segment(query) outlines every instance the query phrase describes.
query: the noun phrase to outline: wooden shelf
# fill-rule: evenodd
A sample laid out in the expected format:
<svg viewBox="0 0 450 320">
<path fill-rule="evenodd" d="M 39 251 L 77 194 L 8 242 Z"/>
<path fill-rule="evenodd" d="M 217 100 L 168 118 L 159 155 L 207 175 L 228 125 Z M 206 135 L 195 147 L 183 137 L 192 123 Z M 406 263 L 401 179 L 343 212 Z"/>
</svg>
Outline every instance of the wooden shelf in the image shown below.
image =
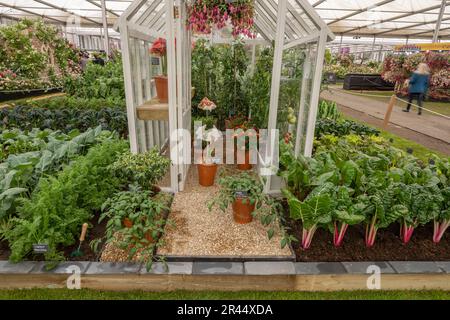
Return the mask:
<svg viewBox="0 0 450 320">
<path fill-rule="evenodd" d="M 169 117 L 168 107 L 168 103 L 160 103 L 158 99 L 154 98 L 137 107 L 137 115 L 138 119 L 143 120 L 159 120 L 168 121 Z"/>
</svg>

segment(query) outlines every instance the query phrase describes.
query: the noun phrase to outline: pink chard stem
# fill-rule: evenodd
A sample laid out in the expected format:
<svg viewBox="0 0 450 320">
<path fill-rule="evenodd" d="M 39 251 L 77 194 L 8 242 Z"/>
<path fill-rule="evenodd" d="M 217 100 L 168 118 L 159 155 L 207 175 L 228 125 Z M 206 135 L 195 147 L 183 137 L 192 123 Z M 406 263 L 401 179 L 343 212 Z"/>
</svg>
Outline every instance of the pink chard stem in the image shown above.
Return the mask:
<svg viewBox="0 0 450 320">
<path fill-rule="evenodd" d="M 376 221 L 376 214 L 372 219 L 371 224 L 366 226 L 366 241 L 365 239 L 366 245 L 367 247 L 371 247 L 374 245 L 377 232 L 377 228 L 378 229 L 375 225 Z"/>
<path fill-rule="evenodd" d="M 401 237 L 404 244 L 407 244 L 410 240 L 414 231 L 414 226 L 408 226 L 408 225 L 405 221 L 401 227 Z"/>
<path fill-rule="evenodd" d="M 317 226 L 315 225 L 309 229 L 303 229 L 302 238 L 302 246 L 304 249 L 308 249 L 310 246 L 314 235 L 316 230 L 317 230 Z"/>
<path fill-rule="evenodd" d="M 434 221 L 434 229 L 433 242 L 435 243 L 439 243 L 443 236 L 445 232 L 450 226 L 450 219 L 448 220 L 443 220 L 442 222 Z"/>
<path fill-rule="evenodd" d="M 339 229 L 338 224 L 339 223 L 335 222 L 334 227 L 334 246 L 337 247 L 341 246 L 343 242 L 345 234 L 347 230 L 348 226 L 348 224 L 344 223 L 342 223 L 340 228 Z"/>
</svg>

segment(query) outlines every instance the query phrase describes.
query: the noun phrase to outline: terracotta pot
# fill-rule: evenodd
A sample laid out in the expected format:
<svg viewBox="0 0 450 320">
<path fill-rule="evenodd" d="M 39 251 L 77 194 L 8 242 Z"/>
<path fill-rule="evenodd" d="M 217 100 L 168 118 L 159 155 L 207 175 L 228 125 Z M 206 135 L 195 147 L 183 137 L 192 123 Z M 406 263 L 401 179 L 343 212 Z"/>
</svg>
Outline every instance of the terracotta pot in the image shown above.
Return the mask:
<svg viewBox="0 0 450 320">
<path fill-rule="evenodd" d="M 252 164 L 250 164 L 250 153 L 247 149 L 245 152 L 245 159 L 244 157 L 245 162 L 243 164 L 239 164 L 238 162 L 237 166 L 239 170 L 248 170 L 252 169 Z M 237 157 L 236 155 L 236 159 L 238 159 Z"/>
<path fill-rule="evenodd" d="M 132 228 L 133 224 L 133 222 L 128 218 L 124 218 L 122 222 L 124 226 L 124 227 L 128 228 Z"/>
<path fill-rule="evenodd" d="M 165 76 L 155 76 L 153 79 L 155 80 L 155 84 L 158 98 L 160 103 L 167 103 L 168 101 L 168 78 Z"/>
<path fill-rule="evenodd" d="M 232 205 L 233 213 L 233 217 L 235 222 L 241 224 L 245 224 L 249 223 L 253 220 L 253 216 L 250 214 L 254 211 L 255 207 L 255 204 L 251 204 L 248 200 L 248 198 L 245 204 L 242 202 L 243 198 L 239 198 L 234 201 Z"/>
<path fill-rule="evenodd" d="M 216 164 L 198 164 L 197 167 L 198 167 L 199 183 L 202 186 L 209 187 L 207 186 L 212 186 L 214 183 L 216 173 L 218 165 Z"/>
<path fill-rule="evenodd" d="M 153 194 L 153 196 L 155 196 L 161 192 L 162 190 L 159 186 L 155 185 L 153 185 L 151 189 L 151 190 Z"/>
<path fill-rule="evenodd" d="M 123 221 L 123 223 L 124 227 L 129 228 L 131 228 L 133 226 L 133 222 L 128 218 L 124 218 Z M 154 241 L 153 237 L 152 236 L 152 232 L 148 231 L 144 236 L 148 243 L 153 243 Z M 135 240 L 138 240 L 137 237 L 134 237 Z M 141 242 L 141 244 L 145 244 L 147 243 Z"/>
</svg>

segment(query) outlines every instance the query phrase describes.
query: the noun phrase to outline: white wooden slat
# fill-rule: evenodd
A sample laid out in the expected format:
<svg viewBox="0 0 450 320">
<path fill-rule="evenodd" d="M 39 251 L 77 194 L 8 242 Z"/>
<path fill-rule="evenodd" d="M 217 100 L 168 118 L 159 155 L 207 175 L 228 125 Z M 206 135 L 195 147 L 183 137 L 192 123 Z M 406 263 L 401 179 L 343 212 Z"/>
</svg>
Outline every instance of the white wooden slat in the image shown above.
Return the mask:
<svg viewBox="0 0 450 320">
<path fill-rule="evenodd" d="M 285 32 L 286 4 L 287 0 L 279 0 L 278 4 L 277 21 L 277 25 L 273 63 L 271 90 L 270 98 L 269 121 L 268 123 L 269 137 L 272 136 L 270 130 L 277 129 L 277 124 L 276 126 L 278 107 L 281 76 L 282 60 Z M 265 158 L 272 157 L 271 150 L 274 146 L 270 138 Z M 270 190 L 271 184 L 271 176 L 268 176 L 265 188 L 266 193 Z"/>
<path fill-rule="evenodd" d="M 131 152 L 136 153 L 138 152 L 137 133 L 137 128 L 136 123 L 137 119 L 136 110 L 134 102 L 134 97 L 132 75 L 131 71 L 130 48 L 130 40 L 128 36 L 128 28 L 124 21 L 120 26 L 121 31 L 122 55 L 122 59 L 124 74 L 124 80 L 126 95 L 126 99 L 127 115 L 129 136 Z"/>
<path fill-rule="evenodd" d="M 307 128 L 305 144 L 305 148 L 304 155 L 309 157 L 312 155 L 314 136 L 315 127 L 321 86 L 322 74 L 324 62 L 324 58 L 328 34 L 326 29 L 323 29 L 321 32 L 320 40 L 319 40 L 317 52 L 317 58 L 314 75 L 312 91 L 309 111 Z"/>
</svg>

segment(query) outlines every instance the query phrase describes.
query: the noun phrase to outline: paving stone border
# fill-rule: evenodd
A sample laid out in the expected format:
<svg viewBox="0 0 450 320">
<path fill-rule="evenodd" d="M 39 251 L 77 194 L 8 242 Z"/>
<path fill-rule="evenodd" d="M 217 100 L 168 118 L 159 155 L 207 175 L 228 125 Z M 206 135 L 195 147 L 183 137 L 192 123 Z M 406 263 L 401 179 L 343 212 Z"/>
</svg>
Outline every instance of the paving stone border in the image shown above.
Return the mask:
<svg viewBox="0 0 450 320">
<path fill-rule="evenodd" d="M 6 261 L 0 261 L 0 275 L 11 274 L 64 274 L 73 273 L 75 269 L 82 274 L 91 275 L 131 274 L 150 275 L 172 274 L 193 275 L 295 275 L 348 274 L 362 274 L 373 273 L 373 266 L 378 267 L 381 274 L 450 274 L 450 261 L 404 261 L 356 262 L 302 262 L 280 261 L 254 261 L 238 262 L 210 261 L 206 262 L 198 261 L 181 261 L 164 263 L 160 262 L 154 262 L 148 271 L 144 264 L 132 263 L 88 262 L 88 261 L 75 262 L 68 261 L 60 263 L 53 269 L 47 271 L 45 262 L 24 261 L 16 264 Z"/>
</svg>

